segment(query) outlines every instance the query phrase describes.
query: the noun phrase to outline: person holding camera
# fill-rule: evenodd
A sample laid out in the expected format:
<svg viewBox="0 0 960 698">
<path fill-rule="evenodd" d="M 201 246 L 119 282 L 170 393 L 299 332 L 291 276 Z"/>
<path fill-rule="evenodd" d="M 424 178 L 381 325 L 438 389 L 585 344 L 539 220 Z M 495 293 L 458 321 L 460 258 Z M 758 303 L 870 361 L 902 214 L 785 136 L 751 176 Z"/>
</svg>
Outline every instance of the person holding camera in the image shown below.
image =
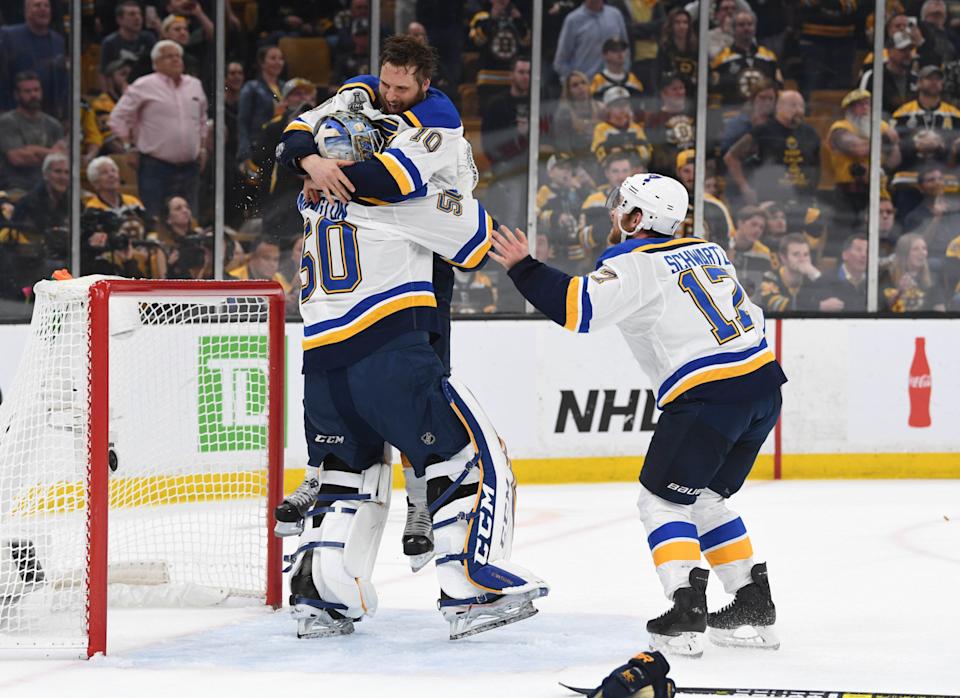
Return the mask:
<svg viewBox="0 0 960 698">
<path fill-rule="evenodd" d="M 550 157 L 546 166 L 549 182 L 540 187 L 537 196 L 537 207 L 540 229 L 547 237 L 555 253 L 553 263 L 566 272 L 575 273 L 588 271 L 592 264 L 580 225 L 579 216 L 582 205 L 588 194 L 581 184 L 576 172 L 575 162 L 569 154 L 557 153 Z"/>
<path fill-rule="evenodd" d="M 81 217 L 81 270 L 83 275 L 94 274 L 114 275 L 130 278 L 138 278 L 142 276 L 130 239 L 127 235 L 120 232 L 121 218 L 110 211 L 89 208 Z"/>
</svg>

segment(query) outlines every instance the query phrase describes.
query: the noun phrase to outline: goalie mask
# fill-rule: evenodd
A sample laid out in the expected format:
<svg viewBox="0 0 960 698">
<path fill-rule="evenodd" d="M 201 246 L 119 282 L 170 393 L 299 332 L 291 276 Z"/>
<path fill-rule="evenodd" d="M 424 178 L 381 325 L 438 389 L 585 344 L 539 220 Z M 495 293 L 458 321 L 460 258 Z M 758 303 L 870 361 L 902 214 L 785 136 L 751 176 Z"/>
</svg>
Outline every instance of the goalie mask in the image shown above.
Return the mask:
<svg viewBox="0 0 960 698">
<path fill-rule="evenodd" d="M 375 153 L 380 151 L 384 143 L 382 134 L 368 119 L 359 114 L 347 112 L 336 112 L 319 121 L 315 128 L 314 137 L 320 157 L 358 162 L 371 159 Z"/>
<path fill-rule="evenodd" d="M 608 206 L 611 210 L 614 225 L 622 241 L 645 230 L 658 235 L 673 237 L 688 212 L 689 196 L 686 190 L 680 182 L 672 178 L 657 174 L 637 174 L 629 177 L 623 182 L 619 189 L 612 193 L 608 200 Z M 638 211 L 643 212 L 639 223 L 630 230 L 624 229 L 623 220 Z"/>
</svg>

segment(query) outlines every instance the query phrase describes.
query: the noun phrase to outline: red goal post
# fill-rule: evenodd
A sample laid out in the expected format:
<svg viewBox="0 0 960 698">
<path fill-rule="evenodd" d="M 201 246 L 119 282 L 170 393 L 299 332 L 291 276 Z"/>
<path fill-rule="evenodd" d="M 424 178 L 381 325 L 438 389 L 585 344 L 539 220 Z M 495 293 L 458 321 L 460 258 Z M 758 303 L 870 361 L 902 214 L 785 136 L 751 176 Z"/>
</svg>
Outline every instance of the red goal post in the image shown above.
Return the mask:
<svg viewBox="0 0 960 698">
<path fill-rule="evenodd" d="M 191 589 L 200 585 L 281 607 L 282 541 L 273 535 L 274 507 L 282 501 L 285 351 L 285 296 L 279 284 L 271 281 L 173 281 L 92 277 L 39 284 L 30 338 L 9 403 L 0 408 L 0 545 L 18 546 L 13 575 L 0 576 L 0 649 L 77 649 L 86 640 L 86 657 L 106 651 L 108 590 L 132 585 L 179 581 Z M 182 418 L 184 400 L 217 402 L 220 414 L 237 418 L 236 436 L 196 434 L 197 430 L 221 428 L 202 406 L 193 406 L 192 423 Z M 198 352 L 210 344 L 241 367 L 213 386 Z M 67 441 L 64 431 L 79 445 L 56 452 L 45 450 L 47 441 Z M 234 564 L 233 556 L 244 581 L 217 578 L 221 568 Z M 138 581 L 129 577 L 142 577 L 159 567 L 162 580 Z M 242 516 L 232 513 L 231 497 L 244 501 Z M 131 457 L 116 456 L 114 440 L 124 443 Z M 75 569 L 56 569 L 62 559 L 74 560 Z M 65 599 L 68 591 L 78 598 L 76 610 Z M 74 460 L 80 481 L 69 483 Z M 81 509 L 86 508 L 84 531 L 79 530 Z M 263 404 L 251 409 L 251 394 Z M 138 337 L 124 345 L 123 335 Z"/>
</svg>

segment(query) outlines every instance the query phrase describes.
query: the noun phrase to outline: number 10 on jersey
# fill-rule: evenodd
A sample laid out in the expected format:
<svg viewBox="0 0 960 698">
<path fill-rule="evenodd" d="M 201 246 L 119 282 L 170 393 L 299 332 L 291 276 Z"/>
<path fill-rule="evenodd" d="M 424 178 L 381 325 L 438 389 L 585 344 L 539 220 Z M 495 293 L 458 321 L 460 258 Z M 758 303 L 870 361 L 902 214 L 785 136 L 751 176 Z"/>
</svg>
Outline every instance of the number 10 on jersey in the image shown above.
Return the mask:
<svg viewBox="0 0 960 698">
<path fill-rule="evenodd" d="M 303 251 L 301 266 L 301 302 L 308 300 L 319 286 L 325 294 L 348 293 L 355 289 L 362 279 L 357 238 L 357 227 L 344 221 L 333 222 L 322 218 L 315 225 L 309 220 L 305 221 Z M 319 277 L 316 265 L 319 258 Z"/>
</svg>

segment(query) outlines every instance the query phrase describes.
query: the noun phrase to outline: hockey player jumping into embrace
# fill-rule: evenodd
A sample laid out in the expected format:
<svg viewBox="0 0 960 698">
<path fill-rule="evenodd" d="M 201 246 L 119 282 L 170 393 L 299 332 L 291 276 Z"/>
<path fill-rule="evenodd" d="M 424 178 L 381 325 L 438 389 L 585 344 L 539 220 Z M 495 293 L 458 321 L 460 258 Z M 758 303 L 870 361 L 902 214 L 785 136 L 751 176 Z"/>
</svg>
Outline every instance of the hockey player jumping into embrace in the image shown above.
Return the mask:
<svg viewBox="0 0 960 698">
<path fill-rule="evenodd" d="M 679 181 L 655 173 L 630 176 L 608 202 L 612 219 L 611 246 L 599 259 L 595 272 L 573 278 L 530 257 L 524 234 L 503 227 L 493 234 L 495 248 L 489 255 L 506 268 L 519 291 L 546 316 L 573 332 L 586 332 L 616 324 L 645 373 L 658 384 L 658 406 L 663 410 L 643 464 L 638 506 L 658 574 L 672 608 L 646 624 L 654 649 L 700 657 L 706 628 L 714 644 L 775 649 L 780 645 L 772 630 L 775 618 L 765 563 L 754 564 L 751 543 L 741 518 L 727 507 L 726 500 L 740 489 L 781 410 L 780 386 L 787 380 L 765 340 L 763 312 L 747 298 L 722 247 L 699 238 L 673 238 L 687 211 L 688 194 Z M 733 601 L 720 611 L 707 614 L 706 597 L 708 570 L 699 567 L 701 551 Z"/>
<path fill-rule="evenodd" d="M 434 50 L 410 35 L 400 35 L 387 38 L 382 51 L 380 76 L 361 75 L 348 79 L 328 101 L 290 123 L 286 129 L 277 158 L 282 164 L 307 177 L 304 190 L 312 204 L 320 198 L 344 202 L 353 201 L 360 206 L 383 205 L 423 196 L 421 187 L 427 183 L 443 190 L 456 189 L 459 195 L 470 199 L 478 178 L 470 146 L 463 136 L 463 128 L 457 109 L 443 93 L 430 86 L 430 76 L 435 72 L 437 59 Z M 338 111 L 362 114 L 376 125 L 386 143 L 384 152 L 378 153 L 359 171 L 350 159 L 321 158 L 313 139 L 313 129 L 319 118 Z M 403 548 L 415 573 L 434 556 L 432 528 L 426 502 L 426 483 L 417 476 L 404 458 L 404 473 L 408 496 L 406 524 L 403 533 Z M 432 281 L 439 325 L 430 342 L 443 364 L 446 376 L 450 374 L 450 312 L 454 283 L 453 265 L 435 254 Z"/>
<path fill-rule="evenodd" d="M 304 406 L 309 459 L 307 481 L 277 509 L 278 531 L 303 533 L 291 567 L 291 598 L 301 638 L 352 633 L 354 622 L 375 613 L 378 597 L 370 579 L 389 505 L 391 466 L 383 457 L 385 441 L 403 450 L 418 478 L 426 480 L 426 498 L 434 532 L 441 608 L 453 640 L 526 618 L 537 612 L 531 602 L 549 592 L 543 581 L 510 560 L 514 519 L 515 483 L 509 459 L 497 434 L 470 393 L 453 378 L 446 379 L 443 363 L 429 344 L 429 335 L 438 331 L 437 302 L 432 284 L 433 252 L 466 269 L 478 267 L 489 248 L 493 221 L 477 201 L 453 189 L 439 190 L 421 172 L 444 137 L 437 129 L 400 132 L 392 143 L 409 145 L 412 157 L 392 147 L 383 150 L 382 133 L 360 111 L 298 116 L 323 157 L 356 164 L 345 168 L 353 179 L 384 200 L 398 166 L 416 194 L 389 206 L 323 198 L 313 204 L 302 195 L 297 202 L 304 220 L 303 286 L 300 303 L 304 322 Z M 455 111 L 447 99 L 434 118 L 449 124 Z"/>
</svg>

